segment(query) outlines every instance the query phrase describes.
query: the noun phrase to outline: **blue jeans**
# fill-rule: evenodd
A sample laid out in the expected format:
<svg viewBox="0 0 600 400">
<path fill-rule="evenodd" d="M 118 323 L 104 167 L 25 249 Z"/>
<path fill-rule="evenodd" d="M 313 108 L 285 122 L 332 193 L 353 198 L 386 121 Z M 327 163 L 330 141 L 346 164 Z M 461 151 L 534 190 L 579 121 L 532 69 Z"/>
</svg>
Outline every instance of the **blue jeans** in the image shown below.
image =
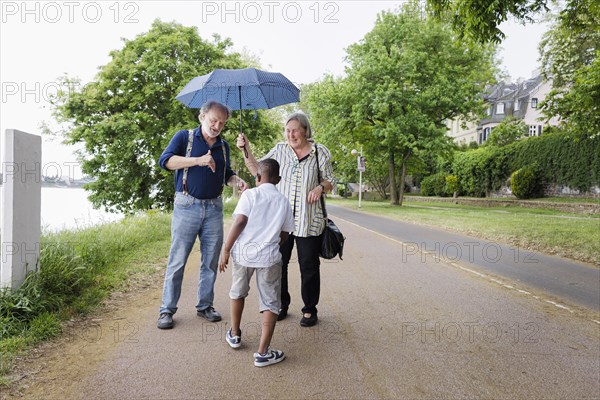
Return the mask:
<svg viewBox="0 0 600 400">
<path fill-rule="evenodd" d="M 178 192 L 175 196 L 172 223 L 172 240 L 164 284 L 162 302 L 160 309 L 160 313 L 167 312 L 173 314 L 177 311 L 177 303 L 180 297 L 185 265 L 198 236 L 200 242 L 201 257 L 197 310 L 203 310 L 213 305 L 214 293 L 214 285 L 217 275 L 218 261 L 223 241 L 223 204 L 221 198 L 201 200 Z"/>
</svg>

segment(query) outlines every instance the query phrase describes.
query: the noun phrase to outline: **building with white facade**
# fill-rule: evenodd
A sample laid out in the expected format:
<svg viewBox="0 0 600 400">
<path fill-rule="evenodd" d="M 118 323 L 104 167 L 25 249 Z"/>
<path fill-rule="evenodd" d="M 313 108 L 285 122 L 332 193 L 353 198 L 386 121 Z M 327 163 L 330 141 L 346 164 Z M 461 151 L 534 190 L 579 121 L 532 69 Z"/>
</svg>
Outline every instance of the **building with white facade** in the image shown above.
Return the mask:
<svg viewBox="0 0 600 400">
<path fill-rule="evenodd" d="M 519 119 L 523 120 L 529 127 L 528 136 L 540 136 L 546 126 L 554 126 L 558 124 L 558 118 L 547 119 L 542 115 L 539 105 L 545 98 L 552 88 L 552 82 L 543 80 L 538 71 L 534 71 L 533 77 L 529 79 L 515 83 L 506 83 L 502 82 L 489 88 L 483 97 L 487 105 L 486 116 L 477 122 L 465 121 L 458 118 L 448 122 L 448 133 L 458 145 L 474 142 L 482 145 L 490 136 L 492 129 L 508 117 Z"/>
</svg>

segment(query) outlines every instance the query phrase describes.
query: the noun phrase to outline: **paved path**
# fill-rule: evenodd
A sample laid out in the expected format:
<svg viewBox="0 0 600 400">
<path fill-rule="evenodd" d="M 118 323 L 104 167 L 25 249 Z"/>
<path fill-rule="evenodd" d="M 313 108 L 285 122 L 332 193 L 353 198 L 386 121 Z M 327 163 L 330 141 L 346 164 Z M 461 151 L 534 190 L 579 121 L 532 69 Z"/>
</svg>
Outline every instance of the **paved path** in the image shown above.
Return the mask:
<svg viewBox="0 0 600 400">
<path fill-rule="evenodd" d="M 28 398 L 137 399 L 247 398 L 334 399 L 530 398 L 575 399 L 600 397 L 600 325 L 589 320 L 484 279 L 447 263 L 405 256 L 406 252 L 398 243 L 339 219 L 338 223 L 348 240 L 343 262 L 327 262 L 322 264 L 322 293 L 319 309 L 320 324 L 311 328 L 300 328 L 299 275 L 295 266 L 291 268 L 292 303 L 289 318 L 277 325 L 273 346 L 285 351 L 287 359 L 280 364 L 261 369 L 253 366 L 252 355 L 258 344 L 259 319 L 255 288 L 251 291 L 242 323 L 244 346 L 235 351 L 223 339 L 229 321 L 228 296 L 230 273 L 221 274 L 217 281 L 215 306 L 225 316 L 222 323 L 208 323 L 197 317 L 194 311 L 198 255 L 191 258 L 186 275 L 175 329 L 163 332 L 155 327 L 161 291 L 159 287 L 99 323 L 100 341 L 76 340 L 52 356 L 37 380 L 39 384 L 24 395 Z"/>
<path fill-rule="evenodd" d="M 332 214 L 370 230 L 375 231 L 404 243 L 403 252 L 403 259 L 416 258 L 423 262 L 440 262 L 439 258 L 470 268 L 475 267 L 481 272 L 494 274 L 529 288 L 543 291 L 545 295 L 554 297 L 560 303 L 567 302 L 575 305 L 589 308 L 596 312 L 600 312 L 600 269 L 592 265 L 563 258 L 543 254 L 496 242 L 474 238 L 468 236 L 424 226 L 363 213 L 337 206 L 327 205 Z"/>
</svg>

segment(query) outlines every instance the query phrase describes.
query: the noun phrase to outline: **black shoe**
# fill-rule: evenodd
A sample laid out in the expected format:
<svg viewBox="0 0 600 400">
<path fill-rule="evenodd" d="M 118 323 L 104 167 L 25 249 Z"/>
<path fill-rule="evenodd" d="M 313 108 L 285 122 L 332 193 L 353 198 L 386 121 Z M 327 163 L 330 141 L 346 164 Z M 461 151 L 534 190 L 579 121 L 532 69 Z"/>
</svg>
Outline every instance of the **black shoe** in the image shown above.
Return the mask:
<svg viewBox="0 0 600 400">
<path fill-rule="evenodd" d="M 280 310 L 277 319 L 277 321 L 280 321 L 284 320 L 287 316 L 288 310 L 287 308 L 283 308 L 281 309 Z"/>
<path fill-rule="evenodd" d="M 309 327 L 313 326 L 317 323 L 318 319 L 316 312 L 312 314 L 308 313 L 304 313 L 304 314 L 300 322 L 300 325 L 304 327 Z"/>
<path fill-rule="evenodd" d="M 168 313 L 164 312 L 166 313 L 161 313 L 158 320 L 157 327 L 160 329 L 169 329 L 173 328 L 174 324 L 172 316 L 172 314 Z"/>
<path fill-rule="evenodd" d="M 203 310 L 198 310 L 197 313 L 198 316 L 204 318 L 210 322 L 217 322 L 222 320 L 221 315 L 211 306 Z"/>
</svg>

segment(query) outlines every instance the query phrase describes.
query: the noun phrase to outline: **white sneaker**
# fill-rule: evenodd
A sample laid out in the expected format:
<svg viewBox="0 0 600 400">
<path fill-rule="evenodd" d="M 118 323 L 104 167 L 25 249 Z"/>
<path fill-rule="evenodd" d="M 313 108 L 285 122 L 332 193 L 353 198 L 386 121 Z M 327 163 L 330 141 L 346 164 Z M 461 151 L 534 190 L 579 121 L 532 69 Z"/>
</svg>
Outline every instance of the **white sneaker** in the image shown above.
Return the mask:
<svg viewBox="0 0 600 400">
<path fill-rule="evenodd" d="M 285 358 L 283 351 L 272 349 L 269 347 L 267 350 L 266 354 L 254 353 L 254 359 L 255 357 L 254 365 L 258 367 L 262 367 L 278 363 L 284 360 Z"/>
<path fill-rule="evenodd" d="M 227 331 L 226 336 L 226 340 L 230 347 L 235 348 L 239 348 L 241 345 L 241 329 L 239 330 L 240 332 L 239 336 L 233 336 L 232 334 L 232 330 L 231 328 Z"/>
</svg>

